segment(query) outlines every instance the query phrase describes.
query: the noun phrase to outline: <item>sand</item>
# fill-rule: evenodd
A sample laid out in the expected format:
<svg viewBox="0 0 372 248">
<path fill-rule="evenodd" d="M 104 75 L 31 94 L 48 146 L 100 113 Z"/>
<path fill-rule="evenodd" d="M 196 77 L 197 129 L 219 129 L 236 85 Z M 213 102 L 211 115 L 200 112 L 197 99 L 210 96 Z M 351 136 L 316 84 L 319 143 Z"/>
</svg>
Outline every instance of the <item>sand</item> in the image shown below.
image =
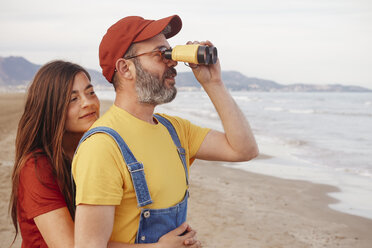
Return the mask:
<svg viewBox="0 0 372 248">
<path fill-rule="evenodd" d="M 235 247 L 284 248 L 321 247 L 368 248 L 372 247 L 372 220 L 338 212 L 328 208 L 328 204 L 336 202 L 327 193 L 338 191 L 335 187 L 294 180 L 287 180 L 247 172 L 223 166 L 219 163 L 213 162 L 196 161 L 191 168 L 190 195 L 188 221 L 198 233 L 198 237 L 204 247 Z M 14 231 L 8 213 L 11 168 L 14 160 L 14 146 L 17 124 L 23 110 L 24 94 L 8 94 L 0 93 L 0 236 L 0 247 L 9 247 L 14 235 Z M 111 103 L 102 102 L 102 111 L 106 110 Z M 20 247 L 20 237 L 12 247 Z"/>
</svg>

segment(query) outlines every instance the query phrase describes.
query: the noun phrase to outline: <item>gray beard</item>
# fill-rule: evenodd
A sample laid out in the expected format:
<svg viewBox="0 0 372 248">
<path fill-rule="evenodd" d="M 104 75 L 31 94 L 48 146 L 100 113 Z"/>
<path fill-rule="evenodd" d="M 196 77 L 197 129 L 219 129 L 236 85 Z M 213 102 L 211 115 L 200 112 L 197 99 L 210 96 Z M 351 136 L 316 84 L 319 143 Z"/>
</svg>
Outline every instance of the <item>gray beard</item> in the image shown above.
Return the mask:
<svg viewBox="0 0 372 248">
<path fill-rule="evenodd" d="M 135 57 L 134 62 L 136 69 L 136 78 L 137 76 L 136 85 L 136 90 L 138 97 L 139 102 L 148 104 L 157 105 L 170 102 L 175 98 L 177 93 L 177 89 L 173 86 L 167 88 L 165 84 L 165 78 L 169 75 L 174 73 L 171 68 L 165 73 L 161 79 L 160 79 L 144 69 L 139 61 Z"/>
</svg>

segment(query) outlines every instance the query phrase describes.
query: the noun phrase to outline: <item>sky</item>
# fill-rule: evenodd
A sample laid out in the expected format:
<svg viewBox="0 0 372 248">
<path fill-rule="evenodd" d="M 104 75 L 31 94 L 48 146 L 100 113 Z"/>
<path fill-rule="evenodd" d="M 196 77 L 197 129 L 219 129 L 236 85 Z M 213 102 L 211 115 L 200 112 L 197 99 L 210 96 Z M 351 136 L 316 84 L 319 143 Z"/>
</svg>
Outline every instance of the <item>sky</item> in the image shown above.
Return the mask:
<svg viewBox="0 0 372 248">
<path fill-rule="evenodd" d="M 282 84 L 304 83 L 309 84 L 331 84 L 358 85 L 372 89 L 372 0 L 248 0 L 210 1 L 189 0 L 185 1 L 171 0 L 158 1 L 148 0 L 125 1 L 121 0 L 66 0 L 62 1 L 46 0 L 0 0 L 0 57 L 15 56 L 22 56 L 33 63 L 42 64 L 55 59 L 63 59 L 77 63 L 87 68 L 99 70 L 98 51 L 99 43 L 109 27 L 121 18 L 131 15 L 142 16 L 147 19 L 158 19 L 175 14 L 179 15 L 183 22 L 183 27 L 179 34 L 169 40 L 171 46 L 183 44 L 190 40 L 211 40 L 217 48 L 222 69 L 239 71 L 246 76 L 272 80 Z M 179 63 L 178 70 L 185 71 L 190 69 Z"/>
</svg>

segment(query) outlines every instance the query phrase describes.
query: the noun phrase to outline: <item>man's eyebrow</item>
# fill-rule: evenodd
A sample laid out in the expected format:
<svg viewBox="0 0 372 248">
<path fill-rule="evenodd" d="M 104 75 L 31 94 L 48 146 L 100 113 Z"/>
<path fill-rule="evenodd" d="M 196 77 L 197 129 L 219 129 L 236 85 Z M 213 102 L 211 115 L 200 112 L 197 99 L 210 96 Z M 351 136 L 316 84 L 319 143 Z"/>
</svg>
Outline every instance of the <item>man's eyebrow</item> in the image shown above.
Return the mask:
<svg viewBox="0 0 372 248">
<path fill-rule="evenodd" d="M 168 47 L 165 45 L 161 45 L 157 46 L 154 50 L 159 50 L 163 48 L 169 49 L 172 47 Z"/>
<path fill-rule="evenodd" d="M 86 90 L 92 88 L 93 86 L 94 85 L 90 84 L 86 86 L 84 90 Z M 72 90 L 71 94 L 75 94 L 79 92 L 76 90 Z"/>
</svg>

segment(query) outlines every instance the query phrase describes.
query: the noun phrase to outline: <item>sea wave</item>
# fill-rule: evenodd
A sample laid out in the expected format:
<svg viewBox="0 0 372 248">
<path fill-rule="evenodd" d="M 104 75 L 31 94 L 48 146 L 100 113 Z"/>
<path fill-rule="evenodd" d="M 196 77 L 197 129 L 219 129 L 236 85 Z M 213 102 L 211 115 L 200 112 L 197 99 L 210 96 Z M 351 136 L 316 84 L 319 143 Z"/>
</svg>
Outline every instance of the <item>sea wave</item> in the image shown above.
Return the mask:
<svg viewBox="0 0 372 248">
<path fill-rule="evenodd" d="M 350 174 L 357 175 L 365 177 L 370 178 L 372 179 L 372 171 L 368 169 L 354 168 L 337 168 L 334 170 Z"/>
<path fill-rule="evenodd" d="M 282 112 L 286 110 L 280 107 L 265 107 L 264 110 L 269 111 Z"/>
<path fill-rule="evenodd" d="M 313 109 L 289 109 L 288 112 L 296 114 L 313 114 L 317 112 Z"/>
<path fill-rule="evenodd" d="M 329 111 L 325 110 L 323 111 L 315 111 L 316 114 L 322 114 L 333 115 L 346 116 L 363 117 L 372 117 L 372 113 L 366 112 L 355 112 L 337 111 Z"/>
<path fill-rule="evenodd" d="M 239 101 L 246 102 L 257 102 L 263 100 L 259 97 L 253 97 L 243 96 L 239 96 L 233 95 L 234 100 L 238 101 L 239 103 Z"/>
<path fill-rule="evenodd" d="M 281 107 L 266 107 L 262 108 L 266 111 L 279 112 L 285 112 L 293 114 L 307 114 L 328 115 L 343 116 L 364 117 L 372 117 L 372 112 L 364 112 L 348 111 L 337 111 L 327 110 L 307 109 L 288 109 Z"/>
</svg>

